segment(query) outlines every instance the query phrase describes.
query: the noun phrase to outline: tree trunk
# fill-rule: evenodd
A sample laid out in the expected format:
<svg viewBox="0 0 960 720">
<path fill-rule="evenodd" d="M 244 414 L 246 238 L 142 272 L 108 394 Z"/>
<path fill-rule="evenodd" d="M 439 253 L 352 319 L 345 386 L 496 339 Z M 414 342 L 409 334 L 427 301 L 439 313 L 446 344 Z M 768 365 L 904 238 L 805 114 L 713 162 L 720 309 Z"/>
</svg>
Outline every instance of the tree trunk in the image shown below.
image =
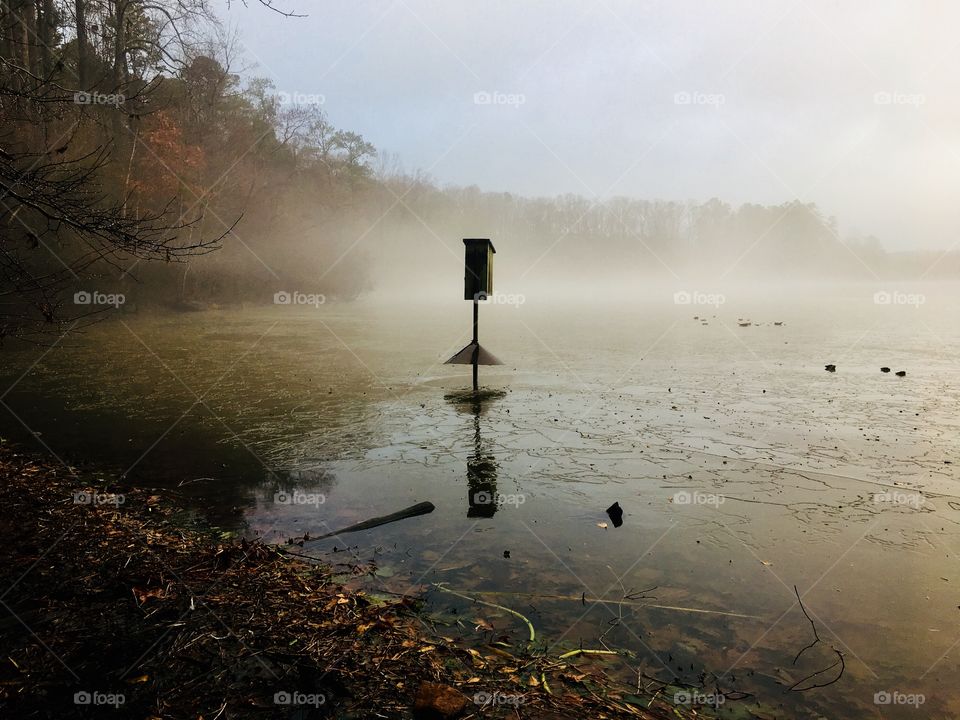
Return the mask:
<svg viewBox="0 0 960 720">
<path fill-rule="evenodd" d="M 126 77 L 126 29 L 125 14 L 129 0 L 114 0 L 114 18 L 115 26 L 113 70 L 113 94 L 122 92 Z"/>
<path fill-rule="evenodd" d="M 0 56 L 7 60 L 13 59 L 13 45 L 12 41 L 13 33 L 13 28 L 15 20 L 9 2 L 0 2 Z"/>
<path fill-rule="evenodd" d="M 125 90 L 126 76 L 126 25 L 125 14 L 129 0 L 114 0 L 114 17 L 115 25 L 113 73 L 113 87 L 110 91 L 115 94 L 123 94 Z M 113 134 L 112 141 L 117 158 L 123 158 L 126 154 L 126 149 L 128 140 L 124 114 L 118 106 L 111 113 Z"/>
<path fill-rule="evenodd" d="M 8 58 L 11 63 L 19 67 L 29 69 L 29 44 L 27 7 L 33 1 L 19 0 L 9 0 L 5 3 L 8 15 L 6 28 L 9 53 Z M 12 79 L 13 87 L 20 89 L 24 89 L 26 80 L 22 73 L 15 73 Z"/>
<path fill-rule="evenodd" d="M 86 10 L 85 0 L 75 0 L 75 5 L 77 44 L 77 73 L 79 89 L 84 90 L 88 89 L 87 53 L 88 41 L 87 37 Z"/>
<path fill-rule="evenodd" d="M 25 69 L 37 75 L 38 56 L 37 47 L 36 7 L 33 0 L 26 0 L 21 4 L 22 36 L 23 41 L 22 50 L 22 62 Z"/>
<path fill-rule="evenodd" d="M 39 44 L 39 74 L 45 78 L 51 75 L 53 71 L 53 56 L 51 48 L 56 21 L 53 4 L 53 0 L 37 0 L 38 19 L 37 23 Z"/>
</svg>

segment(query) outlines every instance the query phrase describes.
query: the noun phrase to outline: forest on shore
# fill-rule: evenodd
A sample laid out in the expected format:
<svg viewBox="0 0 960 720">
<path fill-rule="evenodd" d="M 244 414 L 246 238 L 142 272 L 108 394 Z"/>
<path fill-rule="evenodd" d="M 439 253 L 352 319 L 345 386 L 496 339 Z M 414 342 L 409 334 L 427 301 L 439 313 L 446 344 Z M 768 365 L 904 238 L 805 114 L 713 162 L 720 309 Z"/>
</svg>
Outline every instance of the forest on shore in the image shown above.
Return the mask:
<svg viewBox="0 0 960 720">
<path fill-rule="evenodd" d="M 379 268 L 418 267 L 440 241 L 454 246 L 462 236 L 489 236 L 512 245 L 520 262 L 569 281 L 603 263 L 647 276 L 674 275 L 689 268 L 729 267 L 732 276 L 747 275 L 874 278 L 891 274 L 938 279 L 960 275 L 960 253 L 889 254 L 875 237 L 843 237 L 838 222 L 810 202 L 732 206 L 719 200 L 683 201 L 581 197 L 529 198 L 471 187 L 445 187 L 420 172 L 405 172 L 398 161 L 353 130 L 335 127 L 328 115 L 336 99 L 277 90 L 271 80 L 246 74 L 238 41 L 202 0 L 12 0 L 0 4 L 0 268 L 2 272 L 0 338 L 37 339 L 62 332 L 90 314 L 89 294 L 124 295 L 128 309 L 150 305 L 178 309 L 244 302 L 271 303 L 276 293 L 293 289 L 346 300 L 376 287 Z M 264 1 L 258 11 L 278 12 Z"/>
</svg>

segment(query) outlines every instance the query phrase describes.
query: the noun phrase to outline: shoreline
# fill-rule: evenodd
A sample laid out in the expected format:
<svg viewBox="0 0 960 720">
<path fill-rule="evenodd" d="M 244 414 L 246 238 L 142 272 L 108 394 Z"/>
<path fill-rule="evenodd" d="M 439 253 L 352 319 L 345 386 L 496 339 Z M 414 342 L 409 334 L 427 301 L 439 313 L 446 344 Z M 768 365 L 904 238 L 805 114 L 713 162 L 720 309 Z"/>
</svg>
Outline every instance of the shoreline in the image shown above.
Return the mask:
<svg viewBox="0 0 960 720">
<path fill-rule="evenodd" d="M 614 683 L 603 671 L 603 656 L 548 653 L 495 646 L 471 647 L 425 624 L 417 613 L 419 598 L 410 596 L 387 601 L 340 585 L 329 566 L 295 559 L 279 548 L 245 540 L 233 542 L 173 522 L 180 508 L 175 497 L 121 485 L 93 489 L 69 470 L 0 441 L 0 510 L 2 586 L 0 632 L 7 650 L 0 662 L 0 710 L 9 717 L 298 718 L 520 717 L 546 720 L 573 716 L 656 718 L 689 717 L 658 693 L 640 697 Z M 517 637 L 526 631 L 520 621 Z"/>
</svg>

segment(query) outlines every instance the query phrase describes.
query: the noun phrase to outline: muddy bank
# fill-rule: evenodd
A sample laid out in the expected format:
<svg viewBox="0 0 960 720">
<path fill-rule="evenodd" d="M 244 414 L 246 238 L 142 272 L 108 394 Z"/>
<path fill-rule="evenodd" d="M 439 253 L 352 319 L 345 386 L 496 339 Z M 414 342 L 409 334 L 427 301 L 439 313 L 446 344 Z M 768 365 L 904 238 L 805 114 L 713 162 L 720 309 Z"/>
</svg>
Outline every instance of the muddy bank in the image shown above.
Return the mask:
<svg viewBox="0 0 960 720">
<path fill-rule="evenodd" d="M 502 646 L 468 647 L 423 623 L 416 598 L 371 596 L 344 581 L 344 568 L 302 563 L 260 543 L 225 541 L 212 532 L 189 526 L 174 493 L 90 483 L 72 470 L 25 455 L 0 443 L 0 634 L 5 649 L 0 664 L 0 713 L 7 717 L 319 718 L 418 717 L 684 717 L 659 694 L 641 697 L 614 685 L 604 674 L 602 656 L 578 655 L 563 658 L 532 649 L 520 653 Z M 348 564 L 347 572 L 361 578 L 369 568 Z"/>
</svg>

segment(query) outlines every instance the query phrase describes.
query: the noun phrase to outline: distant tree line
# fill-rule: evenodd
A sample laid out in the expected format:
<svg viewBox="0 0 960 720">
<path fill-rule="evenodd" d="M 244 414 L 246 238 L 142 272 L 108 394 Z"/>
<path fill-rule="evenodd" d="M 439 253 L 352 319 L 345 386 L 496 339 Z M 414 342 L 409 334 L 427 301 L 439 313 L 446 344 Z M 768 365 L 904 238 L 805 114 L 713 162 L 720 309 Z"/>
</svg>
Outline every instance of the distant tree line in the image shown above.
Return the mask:
<svg viewBox="0 0 960 720">
<path fill-rule="evenodd" d="M 841 234 L 836 218 L 825 215 L 816 204 L 792 201 L 776 205 L 743 204 L 737 208 L 715 198 L 703 202 L 654 200 L 619 197 L 595 200 L 576 195 L 532 199 L 508 193 L 482 192 L 478 187 L 440 187 L 424 178 L 396 175 L 384 178 L 390 196 L 403 195 L 404 203 L 394 208 L 385 223 L 393 235 L 405 238 L 404 246 L 394 249 L 398 260 L 419 237 L 435 255 L 438 249 L 430 234 L 446 237 L 489 236 L 511 248 L 511 264 L 529 271 L 530 276 L 576 284 L 578 277 L 590 284 L 598 278 L 628 283 L 635 277 L 658 277 L 674 282 L 696 276 L 734 281 L 746 278 L 776 280 L 781 278 L 834 280 L 939 279 L 960 277 L 960 252 L 887 252 L 876 237 Z"/>
</svg>

